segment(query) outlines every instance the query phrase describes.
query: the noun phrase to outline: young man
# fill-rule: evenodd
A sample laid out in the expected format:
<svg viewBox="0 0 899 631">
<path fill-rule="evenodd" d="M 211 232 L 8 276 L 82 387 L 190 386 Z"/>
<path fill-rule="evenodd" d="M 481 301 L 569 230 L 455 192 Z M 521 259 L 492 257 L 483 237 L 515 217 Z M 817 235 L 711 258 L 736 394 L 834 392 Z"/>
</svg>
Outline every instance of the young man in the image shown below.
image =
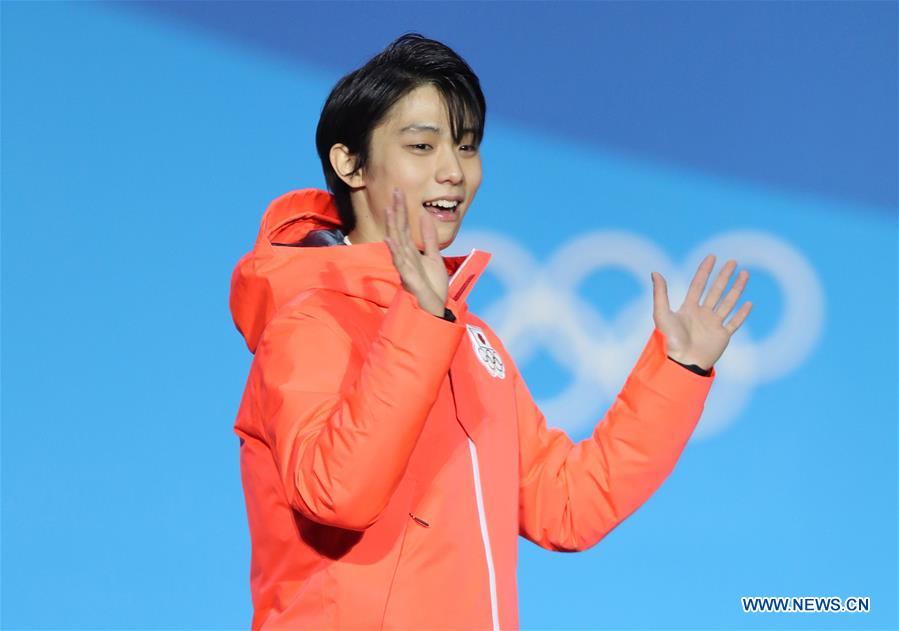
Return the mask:
<svg viewBox="0 0 899 631">
<path fill-rule="evenodd" d="M 413 33 L 399 38 L 361 68 L 339 80 L 323 108 L 316 141 L 330 192 L 313 188 L 292 191 L 276 199 L 265 212 L 255 247 L 239 261 L 232 279 L 231 310 L 254 358 L 234 428 L 240 439 L 240 460 L 252 545 L 251 589 L 254 607 L 253 628 L 335 628 L 454 629 L 517 628 L 516 556 L 518 535 L 550 550 L 575 551 L 592 547 L 651 496 L 670 473 L 699 418 L 715 374 L 713 366 L 750 310 L 748 301 L 724 324 L 748 280 L 745 270 L 718 304 L 736 264 L 730 260 L 718 275 L 703 303 L 699 302 L 715 261 L 711 255 L 703 261 L 678 312 L 670 311 L 664 278 L 654 273 L 654 329 L 622 389 L 590 438 L 576 444 L 562 431 L 548 427 L 510 355 L 491 328 L 468 310 L 466 299 L 491 256 L 483 250 L 452 258 L 440 254 L 454 239 L 482 180 L 480 145 L 486 108 L 477 77 L 460 57 L 440 43 Z"/>
</svg>

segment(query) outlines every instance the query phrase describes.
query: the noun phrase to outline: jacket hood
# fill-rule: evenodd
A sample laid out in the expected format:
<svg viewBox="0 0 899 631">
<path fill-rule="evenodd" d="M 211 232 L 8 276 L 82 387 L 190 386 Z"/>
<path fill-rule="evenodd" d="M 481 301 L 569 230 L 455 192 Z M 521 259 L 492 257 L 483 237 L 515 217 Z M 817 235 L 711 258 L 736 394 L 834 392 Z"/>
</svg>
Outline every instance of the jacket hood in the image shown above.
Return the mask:
<svg viewBox="0 0 899 631">
<path fill-rule="evenodd" d="M 232 274 L 230 297 L 230 309 L 234 323 L 244 338 L 250 351 L 254 353 L 265 327 L 279 309 L 301 292 L 312 289 L 323 288 L 366 299 L 383 307 L 389 306 L 402 281 L 393 264 L 389 248 L 383 241 L 349 245 L 344 244 L 340 219 L 332 196 L 328 191 L 312 188 L 289 191 L 272 201 L 263 215 L 254 248 L 240 258 Z M 468 256 L 443 256 L 449 276 L 454 275 Z M 489 257 L 489 253 L 481 253 L 484 259 L 481 268 Z M 465 293 L 471 289 L 468 281 Z M 313 231 L 324 231 L 311 236 Z"/>
</svg>

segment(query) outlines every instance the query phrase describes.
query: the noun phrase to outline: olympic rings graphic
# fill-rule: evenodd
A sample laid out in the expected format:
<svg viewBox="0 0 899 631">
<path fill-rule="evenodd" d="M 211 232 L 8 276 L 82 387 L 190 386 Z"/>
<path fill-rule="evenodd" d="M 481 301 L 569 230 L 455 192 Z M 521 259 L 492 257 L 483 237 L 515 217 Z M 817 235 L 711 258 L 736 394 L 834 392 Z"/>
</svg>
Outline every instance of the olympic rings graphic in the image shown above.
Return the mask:
<svg viewBox="0 0 899 631">
<path fill-rule="evenodd" d="M 588 432 L 623 385 L 653 327 L 650 270 L 660 271 L 668 281 L 669 302 L 674 310 L 683 302 L 690 280 L 703 257 L 713 251 L 721 261 L 732 258 L 754 274 L 761 272 L 773 278 L 780 291 L 781 313 L 775 327 L 762 338 L 753 339 L 751 318 L 735 333 L 717 366 L 718 376 L 692 440 L 704 438 L 724 430 L 743 411 L 756 385 L 782 378 L 799 369 L 818 344 L 823 329 L 825 302 L 821 280 L 811 264 L 795 247 L 773 234 L 756 230 L 734 230 L 711 237 L 695 246 L 679 265 L 672 262 L 662 249 L 641 235 L 625 231 L 594 231 L 565 242 L 543 266 L 520 244 L 508 236 L 475 228 L 458 236 L 451 249 L 461 254 L 477 247 L 493 254 L 485 274 L 494 276 L 503 288 L 500 296 L 488 296 L 493 299 L 482 317 L 496 332 L 519 366 L 542 348 L 572 375 L 571 383 L 557 396 L 537 402 L 550 424 L 572 432 Z M 622 270 L 633 276 L 641 288 L 640 295 L 607 322 L 592 304 L 578 295 L 578 286 L 588 276 L 607 267 Z"/>
</svg>

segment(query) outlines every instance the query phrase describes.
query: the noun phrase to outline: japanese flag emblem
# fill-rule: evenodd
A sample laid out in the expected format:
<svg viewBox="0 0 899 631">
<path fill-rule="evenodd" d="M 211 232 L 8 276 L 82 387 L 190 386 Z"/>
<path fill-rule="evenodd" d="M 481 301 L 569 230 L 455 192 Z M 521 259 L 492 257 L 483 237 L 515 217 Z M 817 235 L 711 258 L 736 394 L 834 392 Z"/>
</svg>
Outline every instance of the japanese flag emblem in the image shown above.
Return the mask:
<svg viewBox="0 0 899 631">
<path fill-rule="evenodd" d="M 503 379 L 505 378 L 505 368 L 499 353 L 491 346 L 489 341 L 481 328 L 467 323 L 466 327 L 474 350 L 481 363 L 484 365 L 491 376 Z"/>
</svg>

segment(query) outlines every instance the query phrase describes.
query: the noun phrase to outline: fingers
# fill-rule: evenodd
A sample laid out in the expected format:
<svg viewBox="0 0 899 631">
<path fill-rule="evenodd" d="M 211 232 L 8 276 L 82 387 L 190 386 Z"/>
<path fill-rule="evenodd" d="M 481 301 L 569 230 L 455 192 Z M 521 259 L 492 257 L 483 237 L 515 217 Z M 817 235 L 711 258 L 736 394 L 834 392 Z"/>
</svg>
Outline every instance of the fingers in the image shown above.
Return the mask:
<svg viewBox="0 0 899 631">
<path fill-rule="evenodd" d="M 387 206 L 385 209 L 387 235 L 384 240 L 387 241 L 392 253 L 405 257 L 410 254 L 409 250 L 411 242 L 408 224 L 404 198 L 400 189 L 394 187 L 392 198 L 392 204 Z"/>
<path fill-rule="evenodd" d="M 747 300 L 740 308 L 729 322 L 724 325 L 724 327 L 731 335 L 742 325 L 752 308 L 752 303 Z"/>
<path fill-rule="evenodd" d="M 392 196 L 392 205 L 385 208 L 387 234 L 384 238 L 393 256 L 394 265 L 400 273 L 401 277 L 406 280 L 417 273 L 419 275 L 423 274 L 419 250 L 412 239 L 404 193 L 399 188 L 395 187 Z M 434 233 L 434 240 L 436 244 L 436 228 L 432 226 Z"/>
<path fill-rule="evenodd" d="M 692 280 L 684 301 L 686 303 L 693 304 L 697 304 L 705 288 L 708 279 L 715 262 L 715 256 L 709 253 L 700 264 L 698 269 Z"/>
<path fill-rule="evenodd" d="M 719 272 L 702 305 L 704 307 L 708 306 L 714 308 L 728 283 L 733 272 L 737 264 L 735 260 L 729 260 L 722 268 Z"/>
<path fill-rule="evenodd" d="M 737 276 L 734 284 L 721 302 L 714 310 L 722 319 L 726 318 L 739 298 L 748 280 L 749 272 L 743 269 Z"/>
<path fill-rule="evenodd" d="M 397 265 L 400 256 L 399 245 L 396 241 L 396 232 L 397 234 L 395 215 L 391 207 L 385 207 L 386 227 L 386 233 L 384 240 L 387 244 L 393 257 L 394 264 Z"/>
<path fill-rule="evenodd" d="M 667 294 L 667 283 L 662 275 L 651 271 L 651 276 L 653 283 L 653 310 L 658 315 L 666 313 L 670 311 L 670 307 Z"/>
<path fill-rule="evenodd" d="M 397 218 L 397 226 L 404 239 L 409 237 L 409 231 L 408 212 L 403 191 L 396 186 L 393 191 L 393 200 L 394 208 Z"/>
<path fill-rule="evenodd" d="M 738 273 L 733 285 L 720 303 L 716 305 L 737 266 L 737 262 L 730 259 L 719 272 L 702 305 L 703 307 L 712 306 L 713 310 L 723 321 L 730 313 L 742 294 L 748 281 L 749 275 L 748 270 L 742 270 Z M 751 300 L 743 304 L 729 321 L 723 325 L 730 335 L 737 331 L 746 319 L 752 308 Z"/>
<path fill-rule="evenodd" d="M 387 235 L 384 237 L 384 241 L 387 243 L 393 257 L 394 265 L 399 269 L 405 265 L 408 258 L 408 248 L 404 241 L 402 233 L 398 226 L 398 222 L 397 213 L 394 207 L 388 206 L 385 209 Z"/>
<path fill-rule="evenodd" d="M 424 244 L 424 252 L 426 256 L 435 260 L 441 260 L 440 252 L 437 234 L 437 229 L 433 218 L 428 212 L 423 210 L 419 219 L 419 223 Z"/>
</svg>

